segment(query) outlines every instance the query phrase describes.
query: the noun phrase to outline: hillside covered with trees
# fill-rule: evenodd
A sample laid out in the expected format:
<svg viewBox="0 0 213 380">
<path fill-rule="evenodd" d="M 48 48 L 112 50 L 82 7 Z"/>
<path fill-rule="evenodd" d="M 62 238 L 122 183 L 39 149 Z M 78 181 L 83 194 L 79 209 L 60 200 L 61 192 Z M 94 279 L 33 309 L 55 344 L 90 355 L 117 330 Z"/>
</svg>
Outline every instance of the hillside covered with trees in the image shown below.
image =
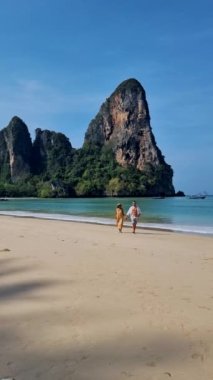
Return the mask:
<svg viewBox="0 0 213 380">
<path fill-rule="evenodd" d="M 35 140 L 31 140 L 27 125 L 17 116 L 13 117 L 8 126 L 0 131 L 0 197 L 24 196 L 47 197 L 92 197 L 115 196 L 156 196 L 160 195 L 171 196 L 175 194 L 172 182 L 173 170 L 165 161 L 163 156 L 155 141 L 150 124 L 150 117 L 144 89 L 134 78 L 123 82 L 102 105 L 99 112 L 89 125 L 85 134 L 85 139 L 82 148 L 78 149 L 73 148 L 70 141 L 64 134 L 53 131 L 37 129 Z"/>
</svg>

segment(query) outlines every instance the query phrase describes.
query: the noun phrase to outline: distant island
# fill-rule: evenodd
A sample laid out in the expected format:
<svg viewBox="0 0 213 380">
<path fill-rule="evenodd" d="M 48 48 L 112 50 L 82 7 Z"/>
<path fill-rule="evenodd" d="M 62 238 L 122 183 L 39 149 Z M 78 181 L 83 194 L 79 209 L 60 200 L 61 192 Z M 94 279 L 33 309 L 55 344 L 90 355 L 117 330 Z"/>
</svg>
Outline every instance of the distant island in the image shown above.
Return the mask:
<svg viewBox="0 0 213 380">
<path fill-rule="evenodd" d="M 166 163 L 163 155 L 157 145 L 150 124 L 150 117 L 148 105 L 144 89 L 136 79 L 128 79 L 120 84 L 106 101 L 102 104 L 98 113 L 90 123 L 86 131 L 83 146 L 79 149 L 73 148 L 71 142 L 64 134 L 53 131 L 37 129 L 34 142 L 32 141 L 27 125 L 18 116 L 14 116 L 7 126 L 0 131 L 0 197 L 24 196 L 47 197 L 93 197 L 116 196 L 122 197 L 127 196 L 175 196 L 175 191 L 172 180 L 173 172 L 171 166 Z"/>
</svg>

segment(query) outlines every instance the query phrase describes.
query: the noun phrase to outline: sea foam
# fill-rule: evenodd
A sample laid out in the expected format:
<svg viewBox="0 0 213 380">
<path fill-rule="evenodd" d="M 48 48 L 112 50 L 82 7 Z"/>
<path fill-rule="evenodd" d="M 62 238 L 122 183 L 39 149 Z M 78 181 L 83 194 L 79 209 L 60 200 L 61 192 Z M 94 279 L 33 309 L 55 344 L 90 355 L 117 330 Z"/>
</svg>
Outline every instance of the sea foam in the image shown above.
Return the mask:
<svg viewBox="0 0 213 380">
<path fill-rule="evenodd" d="M 110 218 L 96 217 L 82 216 L 61 214 L 51 213 L 45 213 L 21 211 L 0 211 L 0 215 L 19 217 L 26 218 L 32 218 L 41 219 L 54 220 L 74 222 L 95 224 L 104 225 L 115 226 L 115 220 Z M 185 233 L 199 234 L 206 235 L 213 235 L 213 227 L 207 226 L 184 225 L 172 224 L 150 223 L 138 223 L 137 227 L 141 229 L 152 229 L 166 231 Z M 124 222 L 124 227 L 130 227 L 132 223 L 128 222 Z"/>
</svg>

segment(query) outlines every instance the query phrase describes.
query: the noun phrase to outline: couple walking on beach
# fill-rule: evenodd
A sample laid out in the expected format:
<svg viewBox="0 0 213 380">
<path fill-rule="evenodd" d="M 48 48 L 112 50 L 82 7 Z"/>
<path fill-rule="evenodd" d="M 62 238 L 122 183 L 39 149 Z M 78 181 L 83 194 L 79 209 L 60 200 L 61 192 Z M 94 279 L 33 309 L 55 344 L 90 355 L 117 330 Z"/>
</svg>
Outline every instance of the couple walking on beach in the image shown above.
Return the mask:
<svg viewBox="0 0 213 380">
<path fill-rule="evenodd" d="M 137 223 L 138 219 L 141 214 L 141 211 L 135 201 L 133 201 L 127 212 L 126 217 L 122 204 L 120 203 L 118 203 L 116 207 L 116 222 L 119 232 L 123 232 L 122 231 L 124 220 L 127 220 L 129 216 L 132 224 L 132 232 L 135 233 Z"/>
</svg>

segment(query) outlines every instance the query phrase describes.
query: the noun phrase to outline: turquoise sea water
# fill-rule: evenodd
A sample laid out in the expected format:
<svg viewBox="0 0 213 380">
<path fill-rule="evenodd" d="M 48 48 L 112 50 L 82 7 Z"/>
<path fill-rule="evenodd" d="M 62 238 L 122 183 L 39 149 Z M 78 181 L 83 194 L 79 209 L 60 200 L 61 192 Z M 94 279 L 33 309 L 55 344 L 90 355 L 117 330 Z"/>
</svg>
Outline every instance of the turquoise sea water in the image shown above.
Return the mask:
<svg viewBox="0 0 213 380">
<path fill-rule="evenodd" d="M 114 224 L 114 215 L 116 204 L 121 201 L 126 212 L 134 199 L 130 198 L 86 198 L 78 199 L 74 198 L 66 199 L 23 199 L 12 199 L 0 202 L 0 214 L 27 217 L 34 217 L 75 221 L 84 222 L 106 224 Z M 162 199 L 146 198 L 135 198 L 142 211 L 142 215 L 139 222 L 138 227 L 168 229 L 176 231 L 209 234 L 213 235 L 213 196 L 208 196 L 204 199 L 190 199 L 187 197 L 176 197 Z M 125 225 L 131 225 L 128 221 Z"/>
</svg>

